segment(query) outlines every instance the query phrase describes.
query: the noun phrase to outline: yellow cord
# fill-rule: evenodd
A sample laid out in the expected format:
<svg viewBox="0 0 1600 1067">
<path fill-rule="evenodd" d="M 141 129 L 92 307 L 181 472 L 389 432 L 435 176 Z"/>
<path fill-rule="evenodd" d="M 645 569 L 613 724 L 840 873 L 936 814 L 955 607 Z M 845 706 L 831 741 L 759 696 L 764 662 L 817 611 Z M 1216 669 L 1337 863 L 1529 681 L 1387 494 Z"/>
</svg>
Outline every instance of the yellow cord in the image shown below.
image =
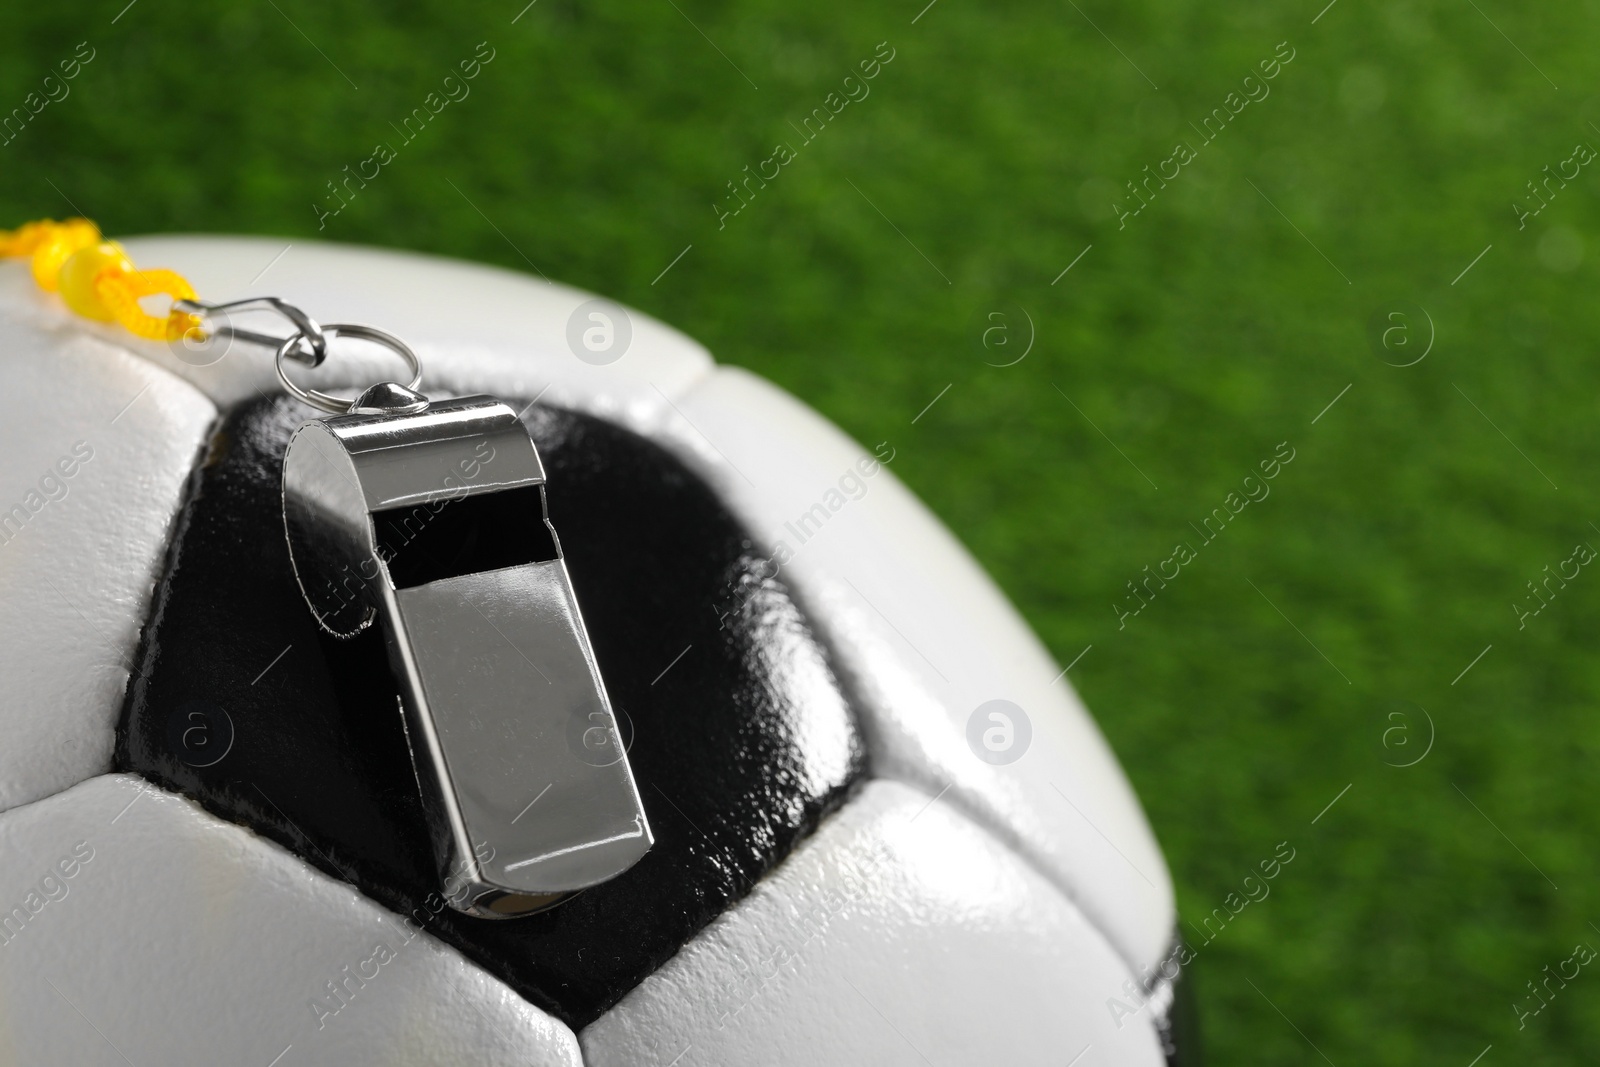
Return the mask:
<svg viewBox="0 0 1600 1067">
<path fill-rule="evenodd" d="M 78 217 L 60 222 L 46 219 L 28 223 L 12 231 L 0 231 L 0 257 L 31 257 L 31 269 L 38 286 L 47 291 L 59 291 L 66 305 L 77 314 L 99 321 L 116 322 L 137 336 L 152 340 L 177 340 L 201 325 L 199 317 L 170 309 L 166 315 L 150 315 L 140 305 L 141 298 L 165 294 L 173 300 L 197 300 L 196 292 L 182 276 L 170 270 L 137 270 L 119 243 L 104 239 L 95 223 Z"/>
</svg>

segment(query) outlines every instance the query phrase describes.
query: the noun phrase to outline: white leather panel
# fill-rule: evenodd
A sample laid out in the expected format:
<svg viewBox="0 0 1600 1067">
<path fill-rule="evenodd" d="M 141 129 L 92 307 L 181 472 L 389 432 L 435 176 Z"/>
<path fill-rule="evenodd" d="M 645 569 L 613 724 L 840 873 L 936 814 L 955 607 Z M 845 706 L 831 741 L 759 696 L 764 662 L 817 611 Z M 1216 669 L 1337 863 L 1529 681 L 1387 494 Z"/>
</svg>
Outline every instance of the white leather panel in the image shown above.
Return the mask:
<svg viewBox="0 0 1600 1067">
<path fill-rule="evenodd" d="M 848 1064 L 924 1067 L 928 1064 L 988 1064 L 1099 1067 L 1159 1067 L 1163 1062 L 1149 1018 L 1114 1019 L 1105 1002 L 1121 996 L 1130 974 L 1104 939 L 1055 888 L 953 808 L 898 782 L 874 781 L 738 904 L 579 1036 L 590 1067 L 659 1064 L 677 1067 Z"/>
<path fill-rule="evenodd" d="M 0 1063 L 96 1065 L 250 1065 L 254 1067 L 452 1065 L 464 1064 L 577 1067 L 581 1062 L 572 1032 L 452 951 L 359 894 L 248 831 L 215 819 L 186 799 L 160 792 L 132 777 L 108 774 L 0 817 Z"/>
<path fill-rule="evenodd" d="M 217 412 L 211 403 L 184 381 L 121 350 L 59 324 L 45 330 L 11 320 L 0 334 L 0 665 L 0 810 L 48 795 L 110 768 L 114 731 L 138 641 L 187 480 Z M 0 263 L 0 293 L 33 285 L 20 263 Z"/>
</svg>

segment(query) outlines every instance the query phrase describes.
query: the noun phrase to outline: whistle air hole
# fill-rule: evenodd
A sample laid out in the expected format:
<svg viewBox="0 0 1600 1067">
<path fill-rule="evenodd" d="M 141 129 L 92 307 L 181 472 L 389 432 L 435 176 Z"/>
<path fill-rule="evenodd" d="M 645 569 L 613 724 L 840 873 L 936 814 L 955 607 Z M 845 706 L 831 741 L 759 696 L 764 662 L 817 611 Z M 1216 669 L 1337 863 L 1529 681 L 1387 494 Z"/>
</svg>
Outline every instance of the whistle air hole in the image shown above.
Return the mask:
<svg viewBox="0 0 1600 1067">
<path fill-rule="evenodd" d="M 409 588 L 449 578 L 560 558 L 554 536 L 544 517 L 543 486 L 532 485 L 379 511 L 371 513 L 378 552 L 386 561 L 395 588 Z"/>
</svg>

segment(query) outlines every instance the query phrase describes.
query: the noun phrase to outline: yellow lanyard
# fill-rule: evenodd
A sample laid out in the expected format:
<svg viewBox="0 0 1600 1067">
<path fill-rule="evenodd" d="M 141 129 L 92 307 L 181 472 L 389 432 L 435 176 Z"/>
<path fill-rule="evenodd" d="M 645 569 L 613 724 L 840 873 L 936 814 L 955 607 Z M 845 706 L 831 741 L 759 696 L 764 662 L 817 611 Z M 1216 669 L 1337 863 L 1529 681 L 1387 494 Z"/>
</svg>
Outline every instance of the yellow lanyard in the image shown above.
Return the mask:
<svg viewBox="0 0 1600 1067">
<path fill-rule="evenodd" d="M 138 302 L 145 297 L 164 294 L 175 301 L 198 299 L 189 282 L 171 269 L 137 270 L 123 248 L 117 242 L 105 240 L 96 224 L 86 219 L 76 218 L 59 222 L 47 219 L 30 222 L 13 231 L 0 231 L 0 257 L 31 256 L 31 269 L 38 286 L 47 291 L 59 291 L 67 307 L 78 314 L 97 321 L 116 322 L 137 336 L 152 340 L 177 340 L 201 325 L 200 317 L 174 310 L 163 316 L 147 314 Z"/>
</svg>

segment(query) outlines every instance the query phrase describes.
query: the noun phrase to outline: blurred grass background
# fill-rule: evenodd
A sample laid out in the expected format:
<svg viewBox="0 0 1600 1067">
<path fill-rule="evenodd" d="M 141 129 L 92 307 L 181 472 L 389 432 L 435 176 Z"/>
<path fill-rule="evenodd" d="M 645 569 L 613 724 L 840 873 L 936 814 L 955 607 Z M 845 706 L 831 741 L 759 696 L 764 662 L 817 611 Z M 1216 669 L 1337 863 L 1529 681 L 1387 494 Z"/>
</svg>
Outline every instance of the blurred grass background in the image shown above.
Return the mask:
<svg viewBox="0 0 1600 1067">
<path fill-rule="evenodd" d="M 1063 663 L 1094 645 L 1071 673 L 1137 786 L 1172 866 L 1185 915 L 1207 915 L 1284 839 L 1298 852 L 1271 890 L 1200 950 L 1197 972 L 1206 1046 L 1213 1064 L 1318 1062 L 1385 1064 L 1493 1064 L 1591 1062 L 1600 1034 L 1600 975 L 1582 974 L 1521 1028 L 1512 1005 L 1581 941 L 1600 947 L 1594 782 L 1600 577 L 1583 571 L 1521 630 L 1512 604 L 1596 529 L 1596 230 L 1600 167 L 1588 165 L 1521 229 L 1511 202 L 1583 142 L 1600 146 L 1594 79 L 1600 4 L 1349 0 L 1202 7 L 1154 0 L 730 3 L 725 0 L 349 3 L 101 1 L 0 9 L 0 109 L 18 106 L 84 40 L 95 58 L 0 154 L 0 217 L 7 223 L 83 210 L 112 234 L 177 231 L 270 233 L 425 250 L 543 272 L 646 310 L 791 390 L 863 441 L 894 440 L 897 470 L 993 572 Z M 380 140 L 486 40 L 494 61 L 319 234 L 315 203 Z M 1424 309 L 1437 335 L 1426 360 L 1402 369 L 1379 359 L 1367 323 L 1406 304 Z M 1191 530 L 1285 440 L 1297 457 L 1212 544 Z M 895 58 L 811 145 L 791 130 L 882 43 Z M 1191 130 L 1283 42 L 1295 57 L 1209 146 Z M 1110 203 L 1182 138 L 1200 154 L 1121 229 Z M 1182 540 L 1200 554 L 1123 629 L 1111 605 Z M 799 155 L 721 230 L 714 205 L 783 140 Z M 990 311 L 1008 313 L 1008 350 L 981 344 Z M 1428 329 L 1412 309 L 1404 324 L 1418 353 Z"/>
</svg>

